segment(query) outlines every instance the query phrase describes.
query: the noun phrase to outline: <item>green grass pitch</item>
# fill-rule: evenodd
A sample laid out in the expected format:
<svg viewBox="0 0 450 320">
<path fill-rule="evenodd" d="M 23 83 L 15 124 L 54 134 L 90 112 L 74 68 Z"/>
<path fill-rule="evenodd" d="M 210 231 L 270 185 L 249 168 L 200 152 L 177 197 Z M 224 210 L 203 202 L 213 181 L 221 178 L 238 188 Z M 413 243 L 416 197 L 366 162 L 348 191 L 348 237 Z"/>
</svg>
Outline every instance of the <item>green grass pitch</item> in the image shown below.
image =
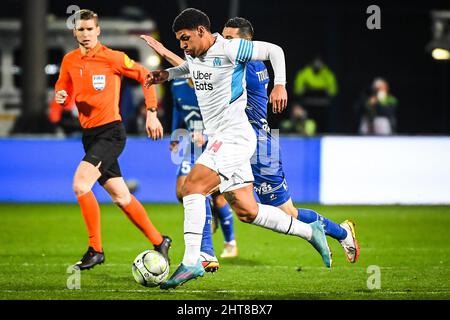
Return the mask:
<svg viewBox="0 0 450 320">
<path fill-rule="evenodd" d="M 165 300 L 192 299 L 206 300 L 213 299 L 406 299 L 450 299 L 450 206 L 307 206 L 338 222 L 351 217 L 356 223 L 356 229 L 361 249 L 360 260 L 355 264 L 348 263 L 338 242 L 329 238 L 333 253 L 333 266 L 330 270 L 323 267 L 320 257 L 308 242 L 295 237 L 282 235 L 236 221 L 235 226 L 240 255 L 237 259 L 221 260 L 221 269 L 215 274 L 207 274 L 198 280 L 189 282 L 175 290 L 165 291 L 155 288 L 146 288 L 135 283 L 131 273 L 131 263 L 137 254 L 150 247 L 145 237 L 131 224 L 120 210 L 113 205 L 101 204 L 103 241 L 106 258 L 105 264 L 81 273 L 80 290 L 69 290 L 66 283 L 71 274 L 66 271 L 68 266 L 77 261 L 87 248 L 86 231 L 78 206 L 70 204 L 50 205 L 22 204 L 0 204 L 0 299 L 161 299 Z M 160 231 L 173 237 L 171 273 L 175 270 L 183 255 L 183 213 L 181 205 L 157 204 L 145 204 L 151 218 Z M 367 283 L 373 283 L 370 278 L 374 273 L 368 273 L 368 266 L 378 266 L 380 270 L 380 289 L 369 289 Z M 220 254 L 223 242 L 220 230 L 214 236 L 216 253 Z"/>
</svg>

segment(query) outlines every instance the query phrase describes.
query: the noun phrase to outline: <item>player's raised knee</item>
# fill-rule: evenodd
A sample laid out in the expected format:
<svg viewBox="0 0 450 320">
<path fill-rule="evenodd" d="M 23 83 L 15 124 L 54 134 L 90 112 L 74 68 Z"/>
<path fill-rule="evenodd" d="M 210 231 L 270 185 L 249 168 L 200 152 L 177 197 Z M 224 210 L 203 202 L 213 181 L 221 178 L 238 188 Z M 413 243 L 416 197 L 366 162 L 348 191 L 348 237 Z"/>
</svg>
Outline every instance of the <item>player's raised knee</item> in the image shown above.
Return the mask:
<svg viewBox="0 0 450 320">
<path fill-rule="evenodd" d="M 186 196 L 193 194 L 206 194 L 200 184 L 191 183 L 188 179 L 183 185 L 181 189 L 181 195 L 180 193 L 181 199 Z"/>
<path fill-rule="evenodd" d="M 179 196 L 177 191 L 177 197 L 180 197 L 181 199 L 186 196 L 192 194 L 190 193 L 191 189 L 189 185 L 188 184 L 188 183 L 185 183 L 181 188 L 180 193 L 179 191 Z"/>
<path fill-rule="evenodd" d="M 111 195 L 111 196 L 113 203 L 122 208 L 126 207 L 131 201 L 131 195 L 129 194 L 114 194 L 116 195 Z"/>
<path fill-rule="evenodd" d="M 91 188 L 87 183 L 75 181 L 73 184 L 73 190 L 75 194 L 77 197 L 82 196 L 82 195 L 91 191 Z"/>
</svg>

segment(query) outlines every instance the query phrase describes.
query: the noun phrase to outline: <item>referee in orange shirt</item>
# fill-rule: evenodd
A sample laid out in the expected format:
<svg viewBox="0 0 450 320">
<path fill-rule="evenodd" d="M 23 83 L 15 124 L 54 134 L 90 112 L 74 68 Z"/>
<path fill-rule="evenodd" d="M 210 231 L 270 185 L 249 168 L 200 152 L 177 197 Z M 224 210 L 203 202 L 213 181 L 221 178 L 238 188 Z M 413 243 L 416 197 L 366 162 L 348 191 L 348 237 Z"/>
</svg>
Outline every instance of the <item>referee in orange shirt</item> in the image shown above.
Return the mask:
<svg viewBox="0 0 450 320">
<path fill-rule="evenodd" d="M 156 140 L 163 137 L 163 129 L 156 113 L 157 102 L 155 87 L 144 88 L 144 84 L 149 71 L 129 58 L 125 53 L 107 48 L 97 40 L 100 33 L 97 14 L 90 10 L 84 9 L 75 13 L 75 27 L 73 31 L 79 47 L 64 56 L 59 77 L 55 87 L 55 100 L 63 106 L 74 98 L 79 112 L 79 118 L 83 131 L 82 139 L 85 155 L 74 174 L 73 187 L 87 227 L 89 238 L 89 248 L 80 261 L 75 264 L 80 270 L 89 269 L 104 262 L 105 258 L 101 242 L 100 209 L 95 196 L 91 190 L 97 180 L 110 195 L 114 203 L 118 205 L 135 225 L 141 230 L 154 246 L 155 250 L 160 251 L 169 261 L 168 252 L 172 240 L 167 236 L 162 236 L 150 221 L 143 206 L 129 191 L 122 177 L 118 159 L 125 146 L 126 135 L 119 111 L 119 99 L 121 79 L 122 75 L 136 80 L 142 84 L 147 108 L 146 128 L 149 137 Z"/>
</svg>

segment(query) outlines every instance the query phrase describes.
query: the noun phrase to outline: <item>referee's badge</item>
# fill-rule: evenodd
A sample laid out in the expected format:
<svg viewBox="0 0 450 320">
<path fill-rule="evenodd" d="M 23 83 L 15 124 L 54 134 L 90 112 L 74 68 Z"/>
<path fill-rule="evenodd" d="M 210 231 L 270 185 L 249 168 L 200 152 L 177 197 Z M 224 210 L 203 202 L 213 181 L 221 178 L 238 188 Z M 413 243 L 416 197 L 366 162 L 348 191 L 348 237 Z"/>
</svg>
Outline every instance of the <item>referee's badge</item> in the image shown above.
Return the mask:
<svg viewBox="0 0 450 320">
<path fill-rule="evenodd" d="M 104 75 L 93 75 L 92 78 L 93 87 L 98 91 L 100 91 L 104 89 L 106 84 L 106 76 Z"/>
</svg>

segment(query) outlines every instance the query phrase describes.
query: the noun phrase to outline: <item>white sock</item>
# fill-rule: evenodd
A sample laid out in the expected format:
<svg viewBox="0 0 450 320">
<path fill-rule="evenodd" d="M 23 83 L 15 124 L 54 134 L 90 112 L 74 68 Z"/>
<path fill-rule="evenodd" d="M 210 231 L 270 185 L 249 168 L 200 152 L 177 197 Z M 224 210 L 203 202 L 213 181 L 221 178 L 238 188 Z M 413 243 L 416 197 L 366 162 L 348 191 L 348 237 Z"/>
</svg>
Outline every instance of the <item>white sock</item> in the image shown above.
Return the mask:
<svg viewBox="0 0 450 320">
<path fill-rule="evenodd" d="M 202 238 L 206 217 L 206 213 L 205 196 L 198 194 L 194 194 L 183 197 L 184 213 L 184 231 L 185 251 L 182 263 L 185 265 L 191 266 L 196 264 L 200 256 L 200 251 Z"/>
<path fill-rule="evenodd" d="M 309 241 L 312 236 L 312 229 L 310 225 L 300 221 L 287 214 L 279 208 L 272 206 L 260 204 L 258 202 L 259 210 L 255 220 L 251 223 L 280 233 L 298 236 L 304 239 Z"/>
</svg>

